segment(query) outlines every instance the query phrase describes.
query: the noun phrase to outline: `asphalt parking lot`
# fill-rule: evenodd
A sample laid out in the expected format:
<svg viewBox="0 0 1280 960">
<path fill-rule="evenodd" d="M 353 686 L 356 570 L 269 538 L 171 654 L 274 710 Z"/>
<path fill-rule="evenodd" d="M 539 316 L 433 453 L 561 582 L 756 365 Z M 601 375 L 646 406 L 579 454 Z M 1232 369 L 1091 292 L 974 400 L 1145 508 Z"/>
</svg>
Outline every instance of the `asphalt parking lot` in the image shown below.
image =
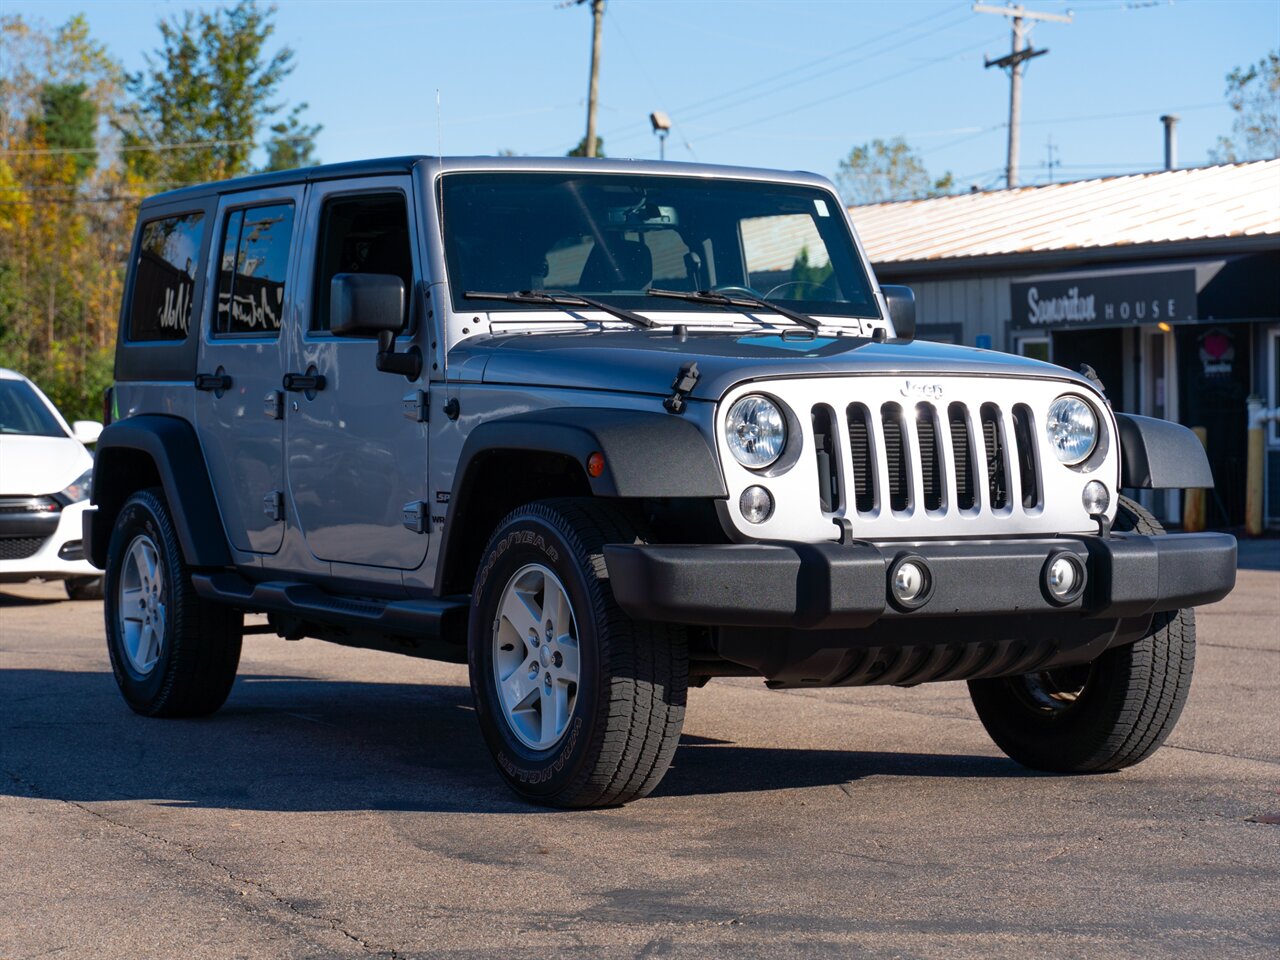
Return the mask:
<svg viewBox="0 0 1280 960">
<path fill-rule="evenodd" d="M 961 685 L 774 693 L 748 680 L 719 680 L 691 694 L 683 746 L 657 795 L 619 810 L 565 813 L 528 808 L 507 793 L 495 774 L 474 722 L 464 668 L 302 641 L 248 637 L 236 687 L 220 714 L 201 721 L 145 721 L 124 707 L 109 673 L 97 603 L 67 603 L 58 584 L 0 587 L 0 957 L 678 957 L 1277 956 L 1280 940 L 1280 540 L 1246 545 L 1237 592 L 1200 613 L 1197 670 L 1189 705 L 1168 745 L 1146 763 L 1120 774 L 1073 778 L 1031 775 L 1002 757 L 983 733 Z"/>
</svg>

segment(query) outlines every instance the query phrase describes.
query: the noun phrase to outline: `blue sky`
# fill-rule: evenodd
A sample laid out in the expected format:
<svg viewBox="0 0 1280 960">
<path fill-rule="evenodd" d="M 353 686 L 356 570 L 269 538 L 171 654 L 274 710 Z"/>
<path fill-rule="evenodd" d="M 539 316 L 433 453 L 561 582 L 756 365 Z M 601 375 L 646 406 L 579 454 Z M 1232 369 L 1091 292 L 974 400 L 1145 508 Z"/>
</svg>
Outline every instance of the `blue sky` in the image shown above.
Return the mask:
<svg viewBox="0 0 1280 960">
<path fill-rule="evenodd" d="M 808 170 L 830 176 L 853 144 L 904 135 L 935 175 L 950 170 L 963 188 L 1003 183 L 1009 82 L 1001 71 L 983 68 L 983 56 L 1009 52 L 1009 25 L 1004 17 L 973 13 L 967 1 L 811 2 L 795 0 L 608 0 L 602 61 L 600 129 L 609 156 L 657 157 L 657 144 L 646 120 L 651 109 L 664 109 L 677 124 L 666 149 L 668 158 Z M 310 102 L 310 117 L 326 126 L 317 142 L 324 162 L 414 153 L 485 154 L 504 149 L 535 155 L 564 154 L 584 134 L 591 17 L 588 8 L 551 0 L 359 0 L 278 0 L 277 39 L 296 49 L 297 68 L 284 87 L 285 97 Z M 1179 158 L 1182 165 L 1205 164 L 1218 136 L 1230 132 L 1232 116 L 1223 99 L 1224 74 L 1280 46 L 1280 2 L 1272 0 L 1041 0 L 1030 9 L 1074 13 L 1074 24 L 1038 23 L 1031 40 L 1052 52 L 1030 63 L 1023 92 L 1022 182 L 1046 182 L 1049 138 L 1056 148 L 1056 180 L 1155 169 L 1162 165 L 1161 113 L 1181 114 Z M 131 70 L 158 41 L 157 19 L 202 3 L 163 0 L 5 0 L 4 11 L 56 23 L 82 10 L 98 38 Z"/>
</svg>

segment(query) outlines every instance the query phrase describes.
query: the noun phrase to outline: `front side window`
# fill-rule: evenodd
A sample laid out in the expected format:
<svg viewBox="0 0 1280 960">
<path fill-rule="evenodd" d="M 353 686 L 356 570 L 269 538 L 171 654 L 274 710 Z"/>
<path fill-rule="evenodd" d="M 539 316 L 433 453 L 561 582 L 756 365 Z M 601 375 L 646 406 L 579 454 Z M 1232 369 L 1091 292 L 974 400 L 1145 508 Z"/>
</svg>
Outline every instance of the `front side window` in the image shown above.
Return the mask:
<svg viewBox="0 0 1280 960">
<path fill-rule="evenodd" d="M 323 208 L 321 233 L 318 245 L 316 279 L 311 330 L 321 332 L 330 330 L 331 287 L 333 278 L 338 273 L 384 274 L 397 276 L 402 280 L 406 294 L 413 288 L 413 264 L 405 195 L 397 192 L 339 197 L 328 200 Z"/>
<path fill-rule="evenodd" d="M 43 403 L 29 384 L 21 380 L 9 379 L 0 379 L 0 434 L 13 434 L 43 437 L 66 437 L 67 435 L 47 406 Z"/>
<path fill-rule="evenodd" d="M 466 292 L 560 291 L 589 296 L 635 310 L 673 309 L 674 301 L 666 300 L 659 309 L 648 290 L 747 292 L 815 315 L 874 319 L 880 315 L 842 210 L 831 193 L 808 186 L 674 176 L 590 173 L 459 173 L 442 176 L 440 200 L 445 227 L 445 249 L 455 310 L 547 309 L 543 306 L 467 298 Z M 713 310 L 682 301 L 678 309 Z"/>
<path fill-rule="evenodd" d="M 284 308 L 285 283 L 294 215 L 292 202 L 234 210 L 226 218 L 219 264 L 217 309 L 213 328 L 215 334 L 227 336 L 275 336 L 279 331 Z"/>
<path fill-rule="evenodd" d="M 180 341 L 185 339 L 190 328 L 194 287 L 204 227 L 204 213 L 194 213 L 149 221 L 141 229 L 134 267 L 134 286 L 130 305 L 128 331 L 130 341 Z"/>
</svg>

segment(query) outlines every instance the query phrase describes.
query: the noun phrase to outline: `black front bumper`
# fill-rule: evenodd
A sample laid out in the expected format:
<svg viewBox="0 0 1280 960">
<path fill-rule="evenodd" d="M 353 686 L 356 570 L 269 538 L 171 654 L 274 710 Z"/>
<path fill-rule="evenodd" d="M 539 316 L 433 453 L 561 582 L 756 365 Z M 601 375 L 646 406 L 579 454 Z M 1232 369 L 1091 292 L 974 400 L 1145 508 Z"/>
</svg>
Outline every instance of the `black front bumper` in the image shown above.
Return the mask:
<svg viewBox="0 0 1280 960">
<path fill-rule="evenodd" d="M 1152 537 L 1133 534 L 969 541 L 904 543 L 701 545 L 608 545 L 604 549 L 614 595 L 622 609 L 637 619 L 704 625 L 820 629 L 865 627 L 887 616 L 912 618 L 1074 613 L 1106 618 L 1132 617 L 1213 602 L 1227 595 L 1235 584 L 1236 542 L 1229 534 L 1204 533 Z M 927 562 L 933 581 L 932 595 L 924 605 L 912 611 L 897 610 L 889 597 L 888 572 L 894 561 L 907 553 Z M 1080 597 L 1066 604 L 1054 604 L 1044 589 L 1042 571 L 1050 557 L 1063 551 L 1078 558 L 1086 571 L 1086 586 Z"/>
<path fill-rule="evenodd" d="M 1148 628 L 1152 615 L 1220 600 L 1235 586 L 1236 540 L 1225 534 L 1188 534 L 1153 537 L 1125 533 L 1105 538 L 1089 535 L 1026 539 L 901 543 L 702 545 L 609 545 L 604 548 L 613 594 L 624 611 L 638 619 L 711 627 L 713 655 L 745 665 L 782 684 L 897 683 L 1011 674 L 1058 664 L 1091 660 L 1108 647 L 1140 637 Z M 913 611 L 894 606 L 889 585 L 891 567 L 904 554 L 927 563 L 933 586 L 927 602 Z M 1045 587 L 1045 565 L 1059 552 L 1075 556 L 1086 575 L 1084 591 L 1068 603 L 1055 603 Z"/>
</svg>

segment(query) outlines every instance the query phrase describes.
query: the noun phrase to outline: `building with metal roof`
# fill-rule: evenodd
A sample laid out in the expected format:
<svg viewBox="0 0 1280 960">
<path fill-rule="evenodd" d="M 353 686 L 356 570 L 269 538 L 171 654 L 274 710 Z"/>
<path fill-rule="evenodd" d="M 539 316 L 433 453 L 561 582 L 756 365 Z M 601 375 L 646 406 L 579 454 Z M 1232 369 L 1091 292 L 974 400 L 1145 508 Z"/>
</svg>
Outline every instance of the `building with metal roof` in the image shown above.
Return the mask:
<svg viewBox="0 0 1280 960">
<path fill-rule="evenodd" d="M 1266 160 L 851 207 L 850 214 L 881 282 L 909 284 L 916 292 L 919 336 L 1041 357 L 1074 368 L 1086 362 L 1099 371 L 1116 409 L 1162 417 L 1205 428 L 1217 485 L 1209 505 L 1210 522 L 1229 527 L 1242 522 L 1245 496 L 1246 398 L 1260 395 L 1270 408 L 1280 405 L 1280 159 Z M 1280 523 L 1280 424 L 1268 425 L 1266 512 L 1270 521 Z M 1178 521 L 1182 502 L 1172 493 L 1147 496 L 1147 504 L 1168 520 Z"/>
</svg>

